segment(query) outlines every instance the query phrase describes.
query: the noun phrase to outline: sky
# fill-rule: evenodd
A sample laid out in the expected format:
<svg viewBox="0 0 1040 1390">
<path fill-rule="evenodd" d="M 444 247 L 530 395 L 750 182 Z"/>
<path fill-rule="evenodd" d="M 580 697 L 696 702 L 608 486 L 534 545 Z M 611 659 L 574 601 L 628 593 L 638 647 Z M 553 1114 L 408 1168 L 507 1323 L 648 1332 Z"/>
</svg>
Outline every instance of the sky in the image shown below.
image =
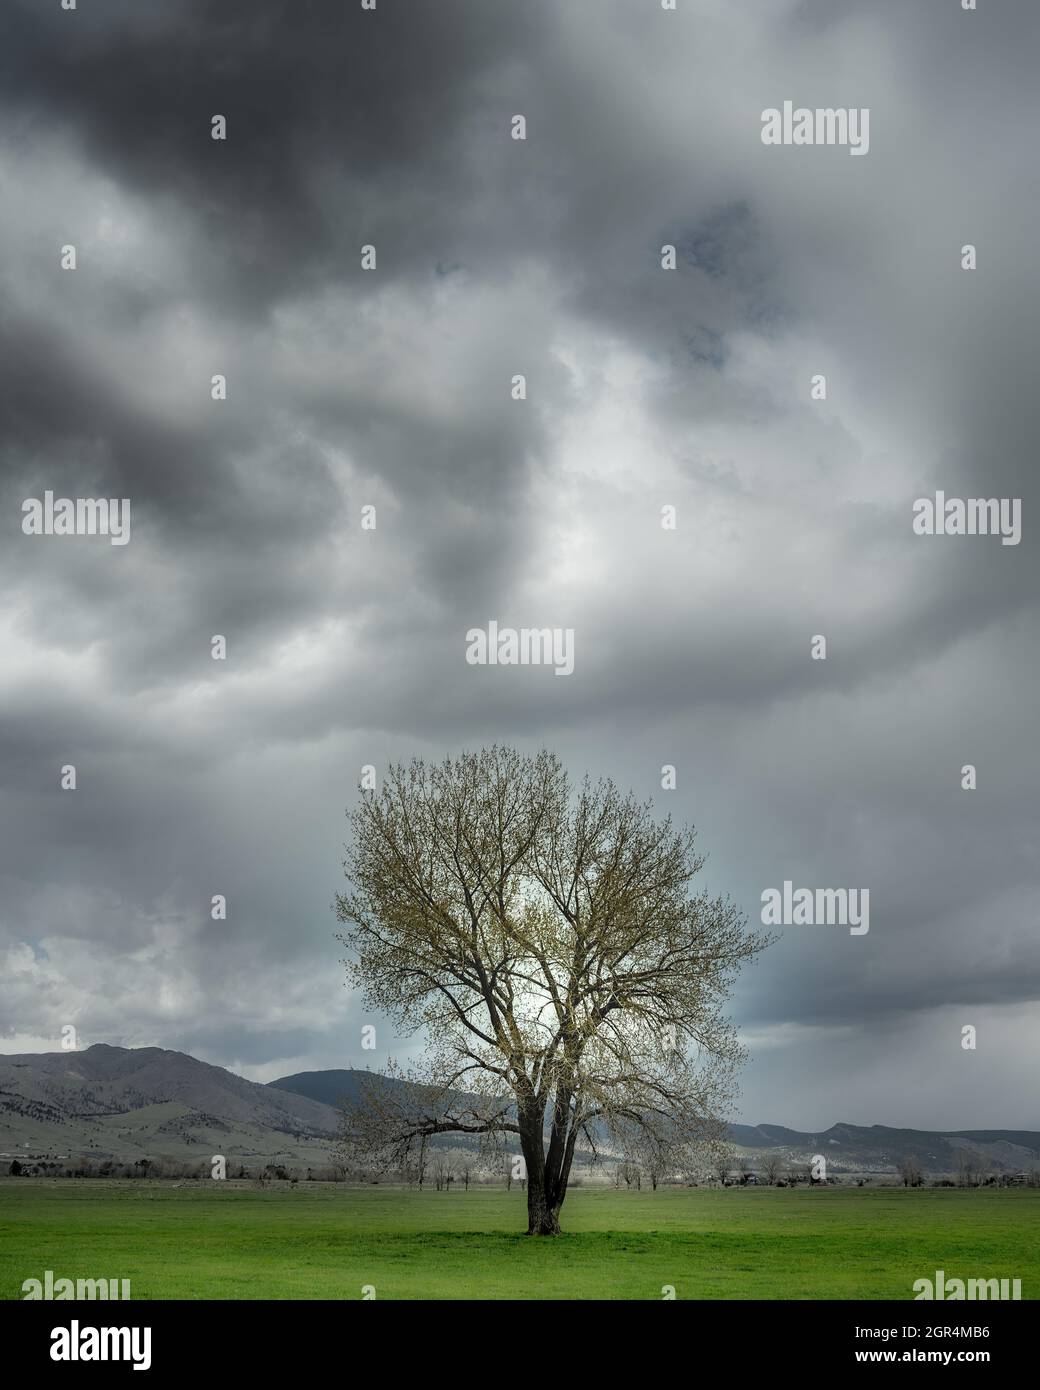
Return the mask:
<svg viewBox="0 0 1040 1390">
<path fill-rule="evenodd" d="M 730 896 L 757 926 L 763 890 L 784 884 L 869 890 L 869 933 L 791 923 L 738 981 L 730 1012 L 750 1050 L 736 1120 L 817 1130 L 838 1122 L 931 1128 L 1040 1127 L 1037 550 L 1036 73 L 1040 10 L 1031 0 L 826 0 L 565 0 L 285 0 L 81 0 L 76 9 L 8 0 L 0 68 L 0 711 L 0 1050 L 55 1051 L 68 1024 L 80 1042 L 177 1048 L 260 1081 L 303 1070 L 405 1061 L 419 1048 L 345 989 L 332 897 L 341 887 L 345 818 L 363 768 L 499 743 L 555 750 L 575 775 L 607 776 L 698 831 L 705 887 Z M 466 631 L 489 623 L 574 630 L 574 671 L 467 664 Z M 869 150 L 764 145 L 762 111 L 793 105 L 870 110 Z M 913 533 L 915 499 L 946 496 L 1021 499 L 1022 540 Z M 53 496 L 130 498 L 130 538 L 24 534 L 23 501 Z"/>
</svg>

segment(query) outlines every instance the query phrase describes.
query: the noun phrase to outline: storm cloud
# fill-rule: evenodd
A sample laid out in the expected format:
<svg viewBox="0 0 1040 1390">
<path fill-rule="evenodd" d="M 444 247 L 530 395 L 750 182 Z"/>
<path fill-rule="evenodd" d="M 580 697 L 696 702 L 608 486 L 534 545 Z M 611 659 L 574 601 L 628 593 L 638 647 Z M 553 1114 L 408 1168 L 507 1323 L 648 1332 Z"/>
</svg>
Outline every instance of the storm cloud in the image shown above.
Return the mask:
<svg viewBox="0 0 1040 1390">
<path fill-rule="evenodd" d="M 382 0 L 378 3 L 82 0 L 76 11 L 9 0 L 0 68 L 0 578 L 4 582 L 0 1046 L 52 1051 L 66 1023 L 90 1041 L 181 1048 L 259 1079 L 314 1067 L 376 1064 L 417 1047 L 344 991 L 330 900 L 340 886 L 344 818 L 362 767 L 500 741 L 556 750 L 576 774 L 607 775 L 698 827 L 708 883 L 758 918 L 761 891 L 787 881 L 870 889 L 870 933 L 791 925 L 739 982 L 733 1013 L 751 1047 L 740 1118 L 810 1129 L 836 1122 L 1040 1128 L 1034 1070 L 1040 991 L 1036 548 L 1036 179 L 1032 113 L 1040 14 L 1029 0 L 962 10 L 955 0 L 681 0 L 673 13 L 651 0 Z M 760 113 L 789 99 L 809 107 L 870 108 L 870 152 L 764 146 Z M 575 672 L 466 664 L 465 632 L 488 622 L 575 630 Z M 130 498 L 131 542 L 23 535 L 22 502 L 47 490 L 63 496 Z M 951 496 L 1022 498 L 1023 540 L 913 535 L 912 502 L 939 489 Z M 374 1021 L 380 1049 L 361 1052 L 361 1026 Z M 978 270 L 961 270 L 963 244 L 978 246 Z M 961 790 L 962 765 L 978 767 L 978 790 Z M 212 635 L 227 636 L 228 660 L 211 660 Z M 216 893 L 227 895 L 228 921 L 209 918 Z M 58 785 L 66 763 L 78 768 L 74 794 Z M 809 659 L 815 634 L 827 636 L 827 660 Z"/>
</svg>

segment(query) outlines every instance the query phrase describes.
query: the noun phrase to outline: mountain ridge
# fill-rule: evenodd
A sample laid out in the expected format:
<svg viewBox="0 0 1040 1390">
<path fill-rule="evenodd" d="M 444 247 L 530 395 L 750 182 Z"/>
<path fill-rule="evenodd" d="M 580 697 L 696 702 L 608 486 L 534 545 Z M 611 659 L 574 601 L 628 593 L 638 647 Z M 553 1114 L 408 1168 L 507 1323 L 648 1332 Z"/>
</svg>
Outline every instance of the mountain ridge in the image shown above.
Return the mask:
<svg viewBox="0 0 1040 1390">
<path fill-rule="evenodd" d="M 330 1162 L 340 1120 L 339 1102 L 356 1103 L 362 1085 L 380 1074 L 352 1068 L 295 1073 L 264 1084 L 178 1051 L 156 1047 L 126 1048 L 100 1043 L 81 1051 L 0 1055 L 0 1159 L 41 1153 L 80 1154 L 124 1160 L 167 1158 L 198 1161 L 217 1152 L 252 1165 L 265 1163 L 318 1164 Z M 752 1159 L 768 1152 L 794 1159 L 813 1152 L 824 1152 L 835 1171 L 892 1172 L 902 1159 L 913 1155 L 927 1172 L 954 1172 L 961 1149 L 973 1149 L 996 1171 L 1040 1170 L 1040 1132 L 1015 1129 L 919 1130 L 881 1125 L 859 1126 L 842 1121 L 823 1131 L 806 1131 L 773 1124 L 729 1126 L 730 1139 L 739 1153 Z M 381 1085 L 407 1087 L 405 1080 L 380 1078 Z"/>
</svg>

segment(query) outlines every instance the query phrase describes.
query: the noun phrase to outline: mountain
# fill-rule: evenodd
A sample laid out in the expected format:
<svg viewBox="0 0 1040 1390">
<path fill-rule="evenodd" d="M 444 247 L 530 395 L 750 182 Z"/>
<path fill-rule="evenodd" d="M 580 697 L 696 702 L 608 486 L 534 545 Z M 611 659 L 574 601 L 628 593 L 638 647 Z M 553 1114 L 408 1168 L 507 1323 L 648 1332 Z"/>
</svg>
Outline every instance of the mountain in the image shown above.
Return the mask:
<svg viewBox="0 0 1040 1390">
<path fill-rule="evenodd" d="M 331 1069 L 331 1070 L 305 1072 L 283 1077 L 268 1083 L 270 1087 L 305 1097 L 338 1110 L 347 1105 L 357 1104 L 361 1095 L 363 1085 L 376 1085 L 387 1088 L 408 1088 L 408 1082 L 364 1071 Z"/>
<path fill-rule="evenodd" d="M 252 1168 L 267 1163 L 329 1162 L 330 1144 L 338 1129 L 339 1115 L 330 1107 L 290 1091 L 260 1085 L 179 1052 L 156 1048 L 129 1049 L 97 1044 L 83 1051 L 0 1056 L 0 1157 L 49 1154 L 74 1158 L 83 1155 L 127 1161 L 164 1158 L 201 1162 L 216 1153 Z"/>
<path fill-rule="evenodd" d="M 357 1105 L 362 1099 L 363 1094 L 371 1097 L 373 1092 L 406 1093 L 412 1088 L 408 1081 L 398 1078 L 387 1077 L 368 1071 L 331 1069 L 322 1071 L 305 1072 L 281 1078 L 267 1084 L 271 1087 L 295 1093 L 334 1108 L 338 1115 L 346 1108 Z M 478 1135 L 436 1135 L 428 1141 L 431 1147 L 479 1150 L 481 1141 Z M 454 1091 L 449 1094 L 460 1103 L 474 1103 L 477 1098 L 464 1092 Z M 507 1142 L 506 1148 L 516 1147 Z"/>
<path fill-rule="evenodd" d="M 262 1085 L 179 1052 L 156 1048 L 129 1049 L 97 1044 L 83 1051 L 0 1056 L 0 1160 L 30 1156 L 110 1158 L 124 1163 L 165 1158 L 202 1164 L 217 1153 L 252 1170 L 270 1163 L 323 1167 L 331 1160 L 342 1104 L 357 1103 L 363 1084 L 407 1088 L 408 1083 L 357 1070 L 330 1070 L 299 1073 Z M 757 1163 L 768 1153 L 799 1162 L 822 1152 L 833 1172 L 892 1173 L 901 1159 L 913 1154 L 928 1173 L 955 1173 L 960 1149 L 976 1151 L 996 1172 L 1040 1169 L 1040 1132 L 1009 1130 L 954 1130 L 938 1132 L 839 1123 L 817 1134 L 773 1125 L 731 1125 L 730 1136 L 736 1150 Z M 444 1136 L 445 1145 L 465 1146 L 459 1137 Z"/>
<path fill-rule="evenodd" d="M 980 1155 L 993 1170 L 1000 1172 L 1040 1169 L 1040 1132 L 1008 1130 L 963 1130 L 938 1132 L 840 1123 L 823 1132 L 800 1131 L 776 1125 L 747 1126 L 736 1124 L 729 1126 L 729 1138 L 740 1156 L 764 1157 L 766 1153 L 777 1154 L 787 1162 L 804 1160 L 823 1152 L 833 1172 L 892 1173 L 903 1158 L 916 1157 L 925 1173 L 956 1173 L 959 1150 L 970 1150 Z M 379 1077 L 363 1071 L 331 1070 L 303 1073 L 274 1080 L 270 1085 L 339 1107 L 357 1102 L 363 1082 L 406 1087 L 408 1083 Z M 600 1152 L 609 1153 L 609 1141 L 604 1137 Z"/>
<path fill-rule="evenodd" d="M 832 1171 L 891 1172 L 903 1158 L 914 1157 L 926 1173 L 951 1173 L 957 1170 L 959 1151 L 971 1151 L 980 1155 L 997 1172 L 1040 1169 L 1040 1132 L 1007 1130 L 955 1130 L 938 1132 L 894 1128 L 878 1125 L 867 1127 L 841 1123 L 819 1133 L 803 1132 L 770 1125 L 729 1127 L 732 1141 L 741 1153 L 751 1156 L 769 1151 L 792 1159 L 814 1154 L 824 1154 Z"/>
</svg>

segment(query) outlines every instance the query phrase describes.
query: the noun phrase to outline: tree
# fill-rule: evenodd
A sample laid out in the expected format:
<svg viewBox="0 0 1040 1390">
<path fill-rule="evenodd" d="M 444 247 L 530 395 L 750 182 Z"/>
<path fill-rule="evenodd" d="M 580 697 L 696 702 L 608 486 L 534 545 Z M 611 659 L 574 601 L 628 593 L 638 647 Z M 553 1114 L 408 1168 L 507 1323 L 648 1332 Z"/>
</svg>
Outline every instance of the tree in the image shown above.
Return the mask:
<svg viewBox="0 0 1040 1390">
<path fill-rule="evenodd" d="M 637 1168 L 650 1184 L 652 1191 L 656 1192 L 660 1184 L 674 1178 L 684 1176 L 697 1168 L 699 1158 L 702 1164 L 706 1141 L 702 1136 L 701 1142 L 691 1143 L 683 1136 L 668 1132 L 666 1127 L 628 1126 L 629 1132 L 624 1144 L 624 1150 L 628 1161 Z"/>
<path fill-rule="evenodd" d="M 639 1170 L 648 1180 L 652 1191 L 656 1192 L 661 1180 L 673 1171 L 677 1164 L 672 1162 L 669 1147 L 666 1140 L 660 1139 L 641 1128 L 633 1148 L 633 1160 Z"/>
<path fill-rule="evenodd" d="M 436 1191 L 440 1192 L 446 1189 L 451 1180 L 450 1173 L 449 1154 L 444 1150 L 437 1150 L 434 1156 L 432 1164 L 432 1173 Z"/>
<path fill-rule="evenodd" d="M 918 1187 L 922 1185 L 923 1177 L 920 1164 L 915 1155 L 907 1155 L 898 1161 L 897 1169 L 905 1187 Z"/>
<path fill-rule="evenodd" d="M 460 1151 L 452 1149 L 447 1151 L 445 1166 L 445 1188 L 450 1191 L 453 1184 L 461 1180 L 463 1164 L 463 1157 Z"/>
<path fill-rule="evenodd" d="M 641 1171 L 638 1164 L 630 1160 L 622 1160 L 617 1167 L 616 1181 L 615 1185 L 619 1186 L 622 1179 L 627 1188 L 631 1188 L 634 1183 L 639 1191 L 641 1188 Z"/>
<path fill-rule="evenodd" d="M 819 1165 L 817 1156 L 813 1156 L 803 1161 L 801 1169 L 802 1175 L 806 1177 L 811 1188 L 826 1181 L 826 1164 Z"/>
<path fill-rule="evenodd" d="M 768 1186 L 776 1185 L 782 1173 L 783 1165 L 779 1155 L 772 1153 L 765 1153 L 762 1158 L 761 1167 L 762 1176 Z"/>
<path fill-rule="evenodd" d="M 987 1167 L 986 1160 L 978 1151 L 971 1148 L 964 1148 L 957 1151 L 957 1182 L 959 1186 L 968 1187 L 981 1186 L 987 1174 Z"/>
<path fill-rule="evenodd" d="M 719 1107 L 731 1097 L 733 1072 L 743 1055 L 722 1007 L 738 969 L 766 944 L 728 900 L 691 893 L 691 881 L 703 866 L 691 827 L 679 830 L 606 780 L 573 788 L 558 758 L 546 752 L 530 757 L 499 746 L 430 766 L 421 760 L 389 768 L 380 792 L 364 791 L 349 818 L 352 835 L 344 865 L 351 891 L 336 898 L 349 981 L 407 1032 L 426 1032 L 424 1061 L 408 1075 L 413 1087 L 370 1084 L 345 1118 L 345 1140 L 396 1164 L 424 1135 L 467 1133 L 494 1147 L 514 1135 L 525 1159 L 529 1234 L 556 1235 L 578 1138 L 592 1149 L 624 1125 L 692 1139 L 710 1130 Z"/>
<path fill-rule="evenodd" d="M 711 1172 L 723 1187 L 728 1183 L 735 1159 L 735 1151 L 729 1143 L 719 1141 L 712 1146 L 710 1164 Z"/>
</svg>

